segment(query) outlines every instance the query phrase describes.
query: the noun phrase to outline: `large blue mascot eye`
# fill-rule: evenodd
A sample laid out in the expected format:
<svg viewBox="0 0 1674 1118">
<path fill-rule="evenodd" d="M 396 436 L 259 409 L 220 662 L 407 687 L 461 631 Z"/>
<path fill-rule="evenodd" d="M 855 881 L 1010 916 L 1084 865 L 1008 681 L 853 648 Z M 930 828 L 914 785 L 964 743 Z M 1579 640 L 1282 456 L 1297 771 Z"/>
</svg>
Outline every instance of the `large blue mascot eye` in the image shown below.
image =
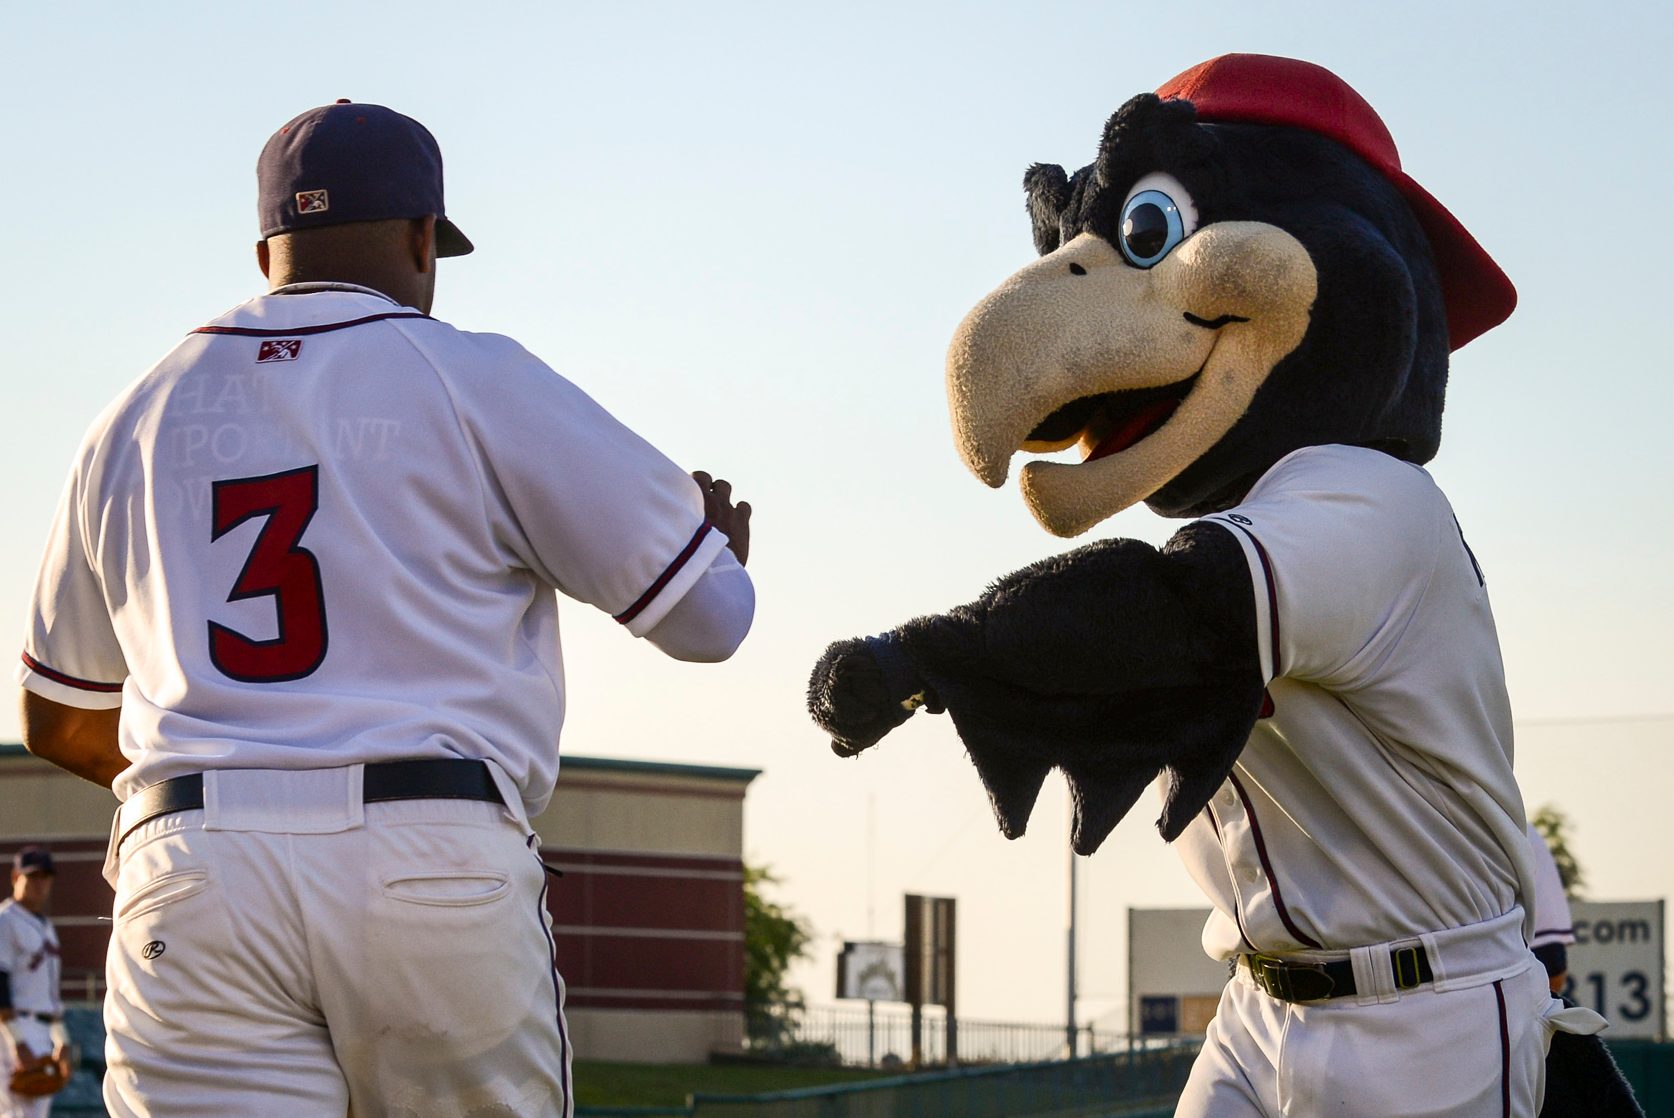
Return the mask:
<svg viewBox="0 0 1674 1118">
<path fill-rule="evenodd" d="M 1128 199 L 1123 208 L 1118 239 L 1120 249 L 1129 262 L 1140 268 L 1149 268 L 1160 262 L 1189 233 L 1180 207 L 1170 195 L 1158 189 L 1146 189 L 1137 192 Z"/>
</svg>

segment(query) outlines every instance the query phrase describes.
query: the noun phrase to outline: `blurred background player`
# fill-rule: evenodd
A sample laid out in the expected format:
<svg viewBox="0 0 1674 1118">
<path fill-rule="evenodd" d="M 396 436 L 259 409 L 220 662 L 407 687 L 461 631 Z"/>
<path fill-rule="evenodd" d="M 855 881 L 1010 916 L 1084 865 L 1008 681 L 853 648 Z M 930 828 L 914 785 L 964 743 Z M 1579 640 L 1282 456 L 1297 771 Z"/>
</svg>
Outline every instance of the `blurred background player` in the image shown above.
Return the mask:
<svg viewBox="0 0 1674 1118">
<path fill-rule="evenodd" d="M 1572 919 L 1563 882 L 1552 852 L 1538 829 L 1531 821 L 1526 828 L 1533 857 L 1535 886 L 1534 911 L 1534 931 L 1530 945 L 1532 951 L 1545 967 L 1552 993 L 1561 995 L 1567 982 L 1567 945 L 1575 943 Z"/>
<path fill-rule="evenodd" d="M 56 875 L 50 850 L 31 845 L 16 852 L 10 876 L 10 896 L 0 904 L 0 1118 L 45 1118 L 51 1108 L 52 1096 L 26 1097 L 13 1094 L 9 1086 L 14 1070 L 48 1055 L 56 1062 L 63 1062 L 70 1044 L 62 1022 L 63 1007 L 60 998 L 60 955 L 58 937 L 46 913 Z"/>
</svg>

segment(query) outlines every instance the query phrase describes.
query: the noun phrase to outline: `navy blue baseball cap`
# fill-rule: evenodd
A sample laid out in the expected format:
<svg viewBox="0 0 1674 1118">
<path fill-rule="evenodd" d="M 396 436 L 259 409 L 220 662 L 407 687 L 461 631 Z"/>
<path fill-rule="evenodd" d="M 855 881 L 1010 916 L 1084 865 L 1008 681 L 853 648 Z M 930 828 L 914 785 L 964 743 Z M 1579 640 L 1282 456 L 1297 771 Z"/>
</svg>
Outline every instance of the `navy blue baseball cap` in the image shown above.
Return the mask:
<svg viewBox="0 0 1674 1118">
<path fill-rule="evenodd" d="M 461 256 L 474 250 L 471 242 L 444 214 L 442 157 L 435 138 L 421 123 L 383 106 L 340 101 L 299 114 L 269 139 L 258 160 L 259 214 L 261 237 L 335 224 L 436 215 L 436 255 Z"/>
<path fill-rule="evenodd" d="M 13 871 L 26 876 L 38 873 L 52 875 L 56 872 L 51 853 L 47 848 L 40 846 L 25 846 L 17 851 L 13 860 Z"/>
</svg>

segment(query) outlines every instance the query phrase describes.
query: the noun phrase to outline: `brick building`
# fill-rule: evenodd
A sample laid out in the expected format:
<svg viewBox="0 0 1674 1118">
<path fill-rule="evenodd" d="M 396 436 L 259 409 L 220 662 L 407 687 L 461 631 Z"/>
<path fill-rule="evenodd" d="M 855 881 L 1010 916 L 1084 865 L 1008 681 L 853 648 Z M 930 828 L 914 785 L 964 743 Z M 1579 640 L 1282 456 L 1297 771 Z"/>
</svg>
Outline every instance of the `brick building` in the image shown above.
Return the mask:
<svg viewBox="0 0 1674 1118">
<path fill-rule="evenodd" d="M 547 810 L 535 820 L 546 862 L 564 873 L 549 891 L 560 970 L 568 987 L 567 1015 L 578 1059 L 701 1063 L 713 1050 L 736 1050 L 742 1042 L 744 942 L 742 806 L 747 787 L 759 770 L 565 756 L 556 793 Z M 66 1000 L 99 998 L 113 895 L 100 874 L 116 800 L 110 793 L 62 772 L 13 744 L 0 744 L 0 856 L 8 862 L 19 845 L 42 842 L 52 848 L 59 872 L 50 913 L 62 939 Z"/>
</svg>

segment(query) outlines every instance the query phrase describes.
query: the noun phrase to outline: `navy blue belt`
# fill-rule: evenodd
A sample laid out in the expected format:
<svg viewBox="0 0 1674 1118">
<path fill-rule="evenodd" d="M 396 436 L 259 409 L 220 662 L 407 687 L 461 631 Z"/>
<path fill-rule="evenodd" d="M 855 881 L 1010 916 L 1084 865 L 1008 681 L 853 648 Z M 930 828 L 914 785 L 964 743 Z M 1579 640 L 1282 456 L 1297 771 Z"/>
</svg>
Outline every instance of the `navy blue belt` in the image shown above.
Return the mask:
<svg viewBox="0 0 1674 1118">
<path fill-rule="evenodd" d="M 365 764 L 362 803 L 420 799 L 463 799 L 505 804 L 484 761 L 452 759 L 424 759 Z M 124 806 L 135 818 L 121 833 L 117 845 L 142 824 L 164 815 L 204 808 L 203 774 L 191 774 L 153 784 L 139 791 Z"/>
</svg>

